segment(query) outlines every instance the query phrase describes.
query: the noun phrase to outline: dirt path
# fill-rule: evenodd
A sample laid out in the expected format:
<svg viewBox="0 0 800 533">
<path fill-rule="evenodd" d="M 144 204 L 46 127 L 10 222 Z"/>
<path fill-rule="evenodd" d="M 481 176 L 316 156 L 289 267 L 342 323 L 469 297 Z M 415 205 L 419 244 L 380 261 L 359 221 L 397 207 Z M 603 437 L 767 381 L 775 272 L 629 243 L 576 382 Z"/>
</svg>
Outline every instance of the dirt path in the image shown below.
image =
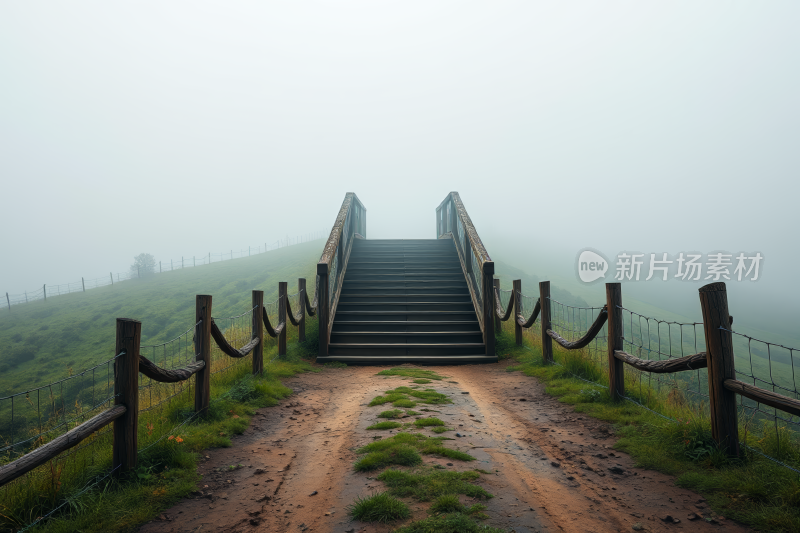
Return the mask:
<svg viewBox="0 0 800 533">
<path fill-rule="evenodd" d="M 635 525 L 646 531 L 749 531 L 725 519 L 718 525 L 688 518 L 691 513 L 710 515 L 707 505 L 696 493 L 675 487 L 672 477 L 632 467 L 635 461 L 611 448 L 615 440 L 605 423 L 577 414 L 544 393 L 544 387 L 531 377 L 505 372 L 505 363 L 490 365 L 427 368 L 449 378 L 427 386 L 449 395 L 454 403 L 435 407 L 437 415 L 460 434 L 447 445 L 471 453 L 478 461 L 466 464 L 425 456 L 425 463 L 439 463 L 454 471 L 480 468 L 495 474 L 482 476 L 481 485 L 496 496 L 486 502 L 489 525 L 519 532 L 604 532 L 633 531 Z M 408 378 L 376 376 L 379 367 L 351 367 L 343 369 L 326 369 L 316 374 L 304 374 L 285 382 L 296 392 L 279 406 L 260 410 L 244 435 L 235 438 L 233 448 L 209 450 L 199 469 L 204 479 L 197 492 L 140 529 L 141 533 L 236 532 L 388 532 L 394 528 L 350 521 L 345 508 L 355 499 L 384 489 L 372 474 L 353 472 L 354 449 L 371 441 L 377 432 L 366 430 L 383 408 L 367 406 L 375 395 L 409 382 Z M 427 516 L 425 504 L 410 503 L 416 520 Z M 681 520 L 678 524 L 663 521 L 667 515 Z"/>
</svg>

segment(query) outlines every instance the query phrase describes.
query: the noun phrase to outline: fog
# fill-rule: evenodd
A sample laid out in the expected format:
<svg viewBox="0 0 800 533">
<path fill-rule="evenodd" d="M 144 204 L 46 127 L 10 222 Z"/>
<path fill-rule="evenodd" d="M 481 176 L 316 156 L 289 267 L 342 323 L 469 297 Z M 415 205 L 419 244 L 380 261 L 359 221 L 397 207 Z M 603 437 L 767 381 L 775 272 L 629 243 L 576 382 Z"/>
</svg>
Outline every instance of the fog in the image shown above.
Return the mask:
<svg viewBox="0 0 800 533">
<path fill-rule="evenodd" d="M 735 289 L 760 305 L 747 311 L 765 327 L 781 318 L 789 328 L 800 314 L 795 272 L 800 256 L 795 242 L 800 136 L 799 6 L 796 2 L 458 2 L 135 2 L 4 2 L 0 8 L 0 250 L 0 291 L 13 292 L 124 271 L 142 251 L 164 260 L 239 249 L 330 228 L 346 191 L 355 191 L 367 209 L 367 238 L 435 238 L 435 209 L 449 191 L 458 190 L 492 257 L 540 276 L 575 280 L 575 255 L 590 246 L 611 257 L 624 250 L 674 254 L 691 251 L 760 252 L 764 257 L 759 281 L 735 283 Z M 686 295 L 695 307 L 697 287 L 672 281 L 630 289 L 642 299 Z"/>
</svg>

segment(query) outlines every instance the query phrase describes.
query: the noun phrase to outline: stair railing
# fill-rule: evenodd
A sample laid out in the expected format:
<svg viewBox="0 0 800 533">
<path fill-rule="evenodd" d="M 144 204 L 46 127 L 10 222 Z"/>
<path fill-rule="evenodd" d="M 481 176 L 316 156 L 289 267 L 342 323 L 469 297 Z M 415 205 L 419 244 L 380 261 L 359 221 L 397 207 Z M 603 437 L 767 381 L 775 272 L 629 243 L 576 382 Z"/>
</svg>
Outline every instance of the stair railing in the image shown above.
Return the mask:
<svg viewBox="0 0 800 533">
<path fill-rule="evenodd" d="M 436 209 L 437 223 L 437 238 L 452 238 L 465 276 L 483 335 L 487 355 L 495 355 L 495 338 L 493 314 L 494 310 L 493 284 L 494 264 L 486 250 L 462 202 L 458 192 L 450 192 Z"/>
<path fill-rule="evenodd" d="M 319 356 L 327 356 L 331 329 L 334 319 L 344 277 L 353 243 L 357 234 L 359 238 L 366 238 L 366 210 L 354 192 L 350 192 L 346 195 L 317 266 L 317 309 L 319 324 Z"/>
</svg>

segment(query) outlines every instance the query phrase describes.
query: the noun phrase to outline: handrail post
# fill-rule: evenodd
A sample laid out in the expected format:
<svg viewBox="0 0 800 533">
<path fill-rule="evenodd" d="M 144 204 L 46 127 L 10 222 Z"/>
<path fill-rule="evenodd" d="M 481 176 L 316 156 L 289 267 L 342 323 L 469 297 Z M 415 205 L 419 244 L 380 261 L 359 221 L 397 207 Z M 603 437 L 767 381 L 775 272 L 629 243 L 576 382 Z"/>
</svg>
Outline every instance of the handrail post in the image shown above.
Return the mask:
<svg viewBox="0 0 800 533">
<path fill-rule="evenodd" d="M 512 285 L 512 298 L 514 298 L 513 311 L 513 320 L 515 331 L 515 342 L 517 346 L 523 345 L 522 328 L 517 319 L 517 318 L 521 313 L 520 305 L 521 301 L 521 279 L 517 280 L 513 280 Z"/>
<path fill-rule="evenodd" d="M 125 414 L 113 421 L 113 436 L 112 463 L 117 475 L 134 470 L 137 464 L 138 436 L 138 398 L 139 354 L 141 335 L 141 322 L 125 318 L 118 318 L 116 322 L 116 354 L 122 354 L 115 359 L 114 368 L 114 381 L 115 405 L 123 404 L 126 408 Z"/>
<path fill-rule="evenodd" d="M 287 349 L 287 332 L 289 324 L 287 318 L 287 292 L 288 282 L 279 282 L 279 316 L 278 320 L 279 324 L 283 323 L 284 325 L 278 337 L 278 356 L 285 356 Z"/>
<path fill-rule="evenodd" d="M 539 283 L 540 301 L 541 336 L 542 354 L 545 362 L 553 362 L 552 339 L 547 333 L 547 329 L 551 329 L 550 281 L 543 281 Z"/>
<path fill-rule="evenodd" d="M 317 273 L 319 277 L 318 298 L 317 316 L 319 325 L 318 329 L 319 333 L 319 351 L 318 356 L 325 357 L 328 355 L 329 331 L 329 265 L 323 262 L 317 264 Z"/>
<path fill-rule="evenodd" d="M 484 340 L 486 348 L 486 355 L 491 356 L 495 356 L 495 335 L 494 322 L 492 318 L 495 314 L 493 293 L 494 261 L 485 261 L 483 264 L 481 281 L 482 285 L 482 291 L 484 296 L 482 299 L 483 308 Z"/>
<path fill-rule="evenodd" d="M 263 345 L 264 339 L 263 330 L 264 326 L 263 317 L 263 310 L 264 292 L 259 290 L 252 290 L 252 307 L 253 305 L 251 328 L 251 338 L 258 338 L 259 342 L 253 350 L 252 366 L 253 374 L 260 374 L 263 370 Z"/>
<path fill-rule="evenodd" d="M 496 312 L 493 312 L 495 329 L 496 334 L 502 331 L 502 326 L 500 318 Z M 495 278 L 493 281 L 493 288 L 497 290 L 498 296 L 500 292 L 500 280 Z M 501 306 L 501 301 L 495 301 L 495 294 L 494 289 L 492 292 L 492 301 L 495 306 Z"/>
<path fill-rule="evenodd" d="M 212 370 L 211 349 L 211 325 L 212 295 L 196 295 L 195 351 L 197 361 L 205 361 L 205 366 L 195 374 L 195 412 L 201 416 L 205 415 L 210 404 L 210 378 Z"/>
<path fill-rule="evenodd" d="M 298 278 L 298 285 L 299 303 L 301 315 L 298 328 L 298 342 L 305 342 L 305 331 L 306 311 L 305 307 L 306 287 L 306 278 Z"/>
<path fill-rule="evenodd" d="M 608 314 L 607 329 L 608 338 L 607 342 L 609 378 L 609 393 L 613 401 L 619 401 L 625 393 L 624 372 L 624 362 L 615 356 L 615 350 L 623 350 L 623 327 L 621 283 L 606 283 L 606 306 Z"/>
<path fill-rule="evenodd" d="M 726 379 L 736 379 L 732 335 L 730 331 L 730 321 L 725 282 L 717 282 L 700 287 L 699 293 L 702 310 L 708 369 L 709 401 L 712 429 L 712 435 L 718 446 L 726 451 L 729 456 L 738 457 L 740 453 L 738 434 L 738 426 L 736 402 L 736 393 L 725 388 L 723 384 Z"/>
</svg>

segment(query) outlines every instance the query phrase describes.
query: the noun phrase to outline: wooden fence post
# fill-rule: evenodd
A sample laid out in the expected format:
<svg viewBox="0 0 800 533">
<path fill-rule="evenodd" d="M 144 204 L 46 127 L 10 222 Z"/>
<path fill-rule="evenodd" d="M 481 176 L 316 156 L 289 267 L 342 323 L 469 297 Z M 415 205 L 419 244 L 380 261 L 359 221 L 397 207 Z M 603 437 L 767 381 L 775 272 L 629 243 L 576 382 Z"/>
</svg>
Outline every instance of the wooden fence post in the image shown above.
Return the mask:
<svg viewBox="0 0 800 533">
<path fill-rule="evenodd" d="M 484 261 L 480 281 L 482 284 L 483 302 L 484 339 L 486 350 L 486 355 L 491 356 L 496 355 L 495 342 L 495 334 L 494 321 L 492 318 L 495 314 L 493 307 L 494 303 L 493 291 L 494 265 L 494 261 Z"/>
<path fill-rule="evenodd" d="M 540 301 L 541 338 L 543 360 L 546 362 L 553 362 L 552 339 L 547 333 L 547 329 L 551 329 L 550 281 L 543 281 L 539 283 Z"/>
<path fill-rule="evenodd" d="M 263 370 L 263 347 L 264 339 L 263 330 L 264 326 L 263 317 L 263 310 L 264 292 L 259 290 L 252 290 L 252 304 L 254 308 L 252 317 L 251 338 L 258 338 L 259 342 L 254 349 L 252 362 L 253 374 L 260 374 Z"/>
<path fill-rule="evenodd" d="M 608 315 L 607 331 L 608 335 L 607 347 L 608 351 L 609 385 L 609 392 L 612 400 L 617 401 L 625 394 L 624 371 L 624 362 L 614 356 L 615 350 L 623 350 L 623 323 L 621 289 L 621 283 L 606 283 L 606 303 Z"/>
<path fill-rule="evenodd" d="M 285 356 L 287 348 L 287 335 L 289 323 L 287 319 L 287 306 L 288 290 L 287 292 L 288 282 L 279 282 L 279 315 L 278 322 L 285 324 L 278 338 L 278 356 Z"/>
<path fill-rule="evenodd" d="M 43 284 L 44 301 L 45 299 L 45 302 L 47 297 L 46 294 L 46 284 Z"/>
<path fill-rule="evenodd" d="M 10 312 L 10 306 L 11 308 L 10 303 L 9 295 L 6 291 L 6 295 L 8 307 L 8 308 Z"/>
<path fill-rule="evenodd" d="M 518 323 L 517 318 L 521 313 L 520 305 L 521 301 L 521 280 L 513 280 L 512 293 L 512 298 L 514 298 L 514 304 L 512 317 L 515 330 L 515 341 L 516 345 L 520 346 L 523 344 L 522 329 L 521 325 Z"/>
<path fill-rule="evenodd" d="M 300 294 L 299 303 L 301 315 L 298 328 L 298 342 L 305 342 L 305 331 L 306 311 L 305 307 L 306 289 L 306 278 L 298 278 L 298 293 Z"/>
<path fill-rule="evenodd" d="M 195 374 L 195 412 L 204 417 L 210 404 L 210 378 L 212 370 L 211 349 L 211 325 L 212 295 L 196 295 L 195 351 L 197 355 L 196 360 L 205 362 L 205 366 Z"/>
<path fill-rule="evenodd" d="M 497 316 L 496 311 L 492 313 L 495 318 L 495 331 L 498 333 L 502 331 L 502 324 L 499 316 Z M 497 290 L 498 296 L 500 292 L 500 279 L 493 279 L 493 288 Z M 495 302 L 494 295 L 494 291 L 492 291 L 492 302 L 497 304 L 495 305 L 500 305 L 501 301 Z"/>
<path fill-rule="evenodd" d="M 318 263 L 317 268 L 317 273 L 319 277 L 318 300 L 317 314 L 319 325 L 318 329 L 319 333 L 319 351 L 318 356 L 323 357 L 328 356 L 329 333 L 329 274 L 329 267 L 327 263 Z"/>
<path fill-rule="evenodd" d="M 84 293 L 85 291 L 85 282 L 83 276 L 82 278 L 82 287 Z"/>
<path fill-rule="evenodd" d="M 116 354 L 125 353 L 116 358 L 114 365 L 114 383 L 115 405 L 123 404 L 126 408 L 125 414 L 113 421 L 113 443 L 112 454 L 113 468 L 118 469 L 116 476 L 135 469 L 137 464 L 138 436 L 138 399 L 139 353 L 141 333 L 141 322 L 132 319 L 118 318 L 116 322 Z"/>
<path fill-rule="evenodd" d="M 110 272 L 111 284 L 112 286 L 113 284 L 113 273 Z"/>
<path fill-rule="evenodd" d="M 726 379 L 736 379 L 732 335 L 730 331 L 730 318 L 727 301 L 726 286 L 724 282 L 717 282 L 700 287 L 699 293 L 702 311 L 708 369 L 709 401 L 713 437 L 720 448 L 724 449 L 729 456 L 738 457 L 740 453 L 736 401 L 736 393 L 725 388 L 723 384 Z"/>
</svg>

